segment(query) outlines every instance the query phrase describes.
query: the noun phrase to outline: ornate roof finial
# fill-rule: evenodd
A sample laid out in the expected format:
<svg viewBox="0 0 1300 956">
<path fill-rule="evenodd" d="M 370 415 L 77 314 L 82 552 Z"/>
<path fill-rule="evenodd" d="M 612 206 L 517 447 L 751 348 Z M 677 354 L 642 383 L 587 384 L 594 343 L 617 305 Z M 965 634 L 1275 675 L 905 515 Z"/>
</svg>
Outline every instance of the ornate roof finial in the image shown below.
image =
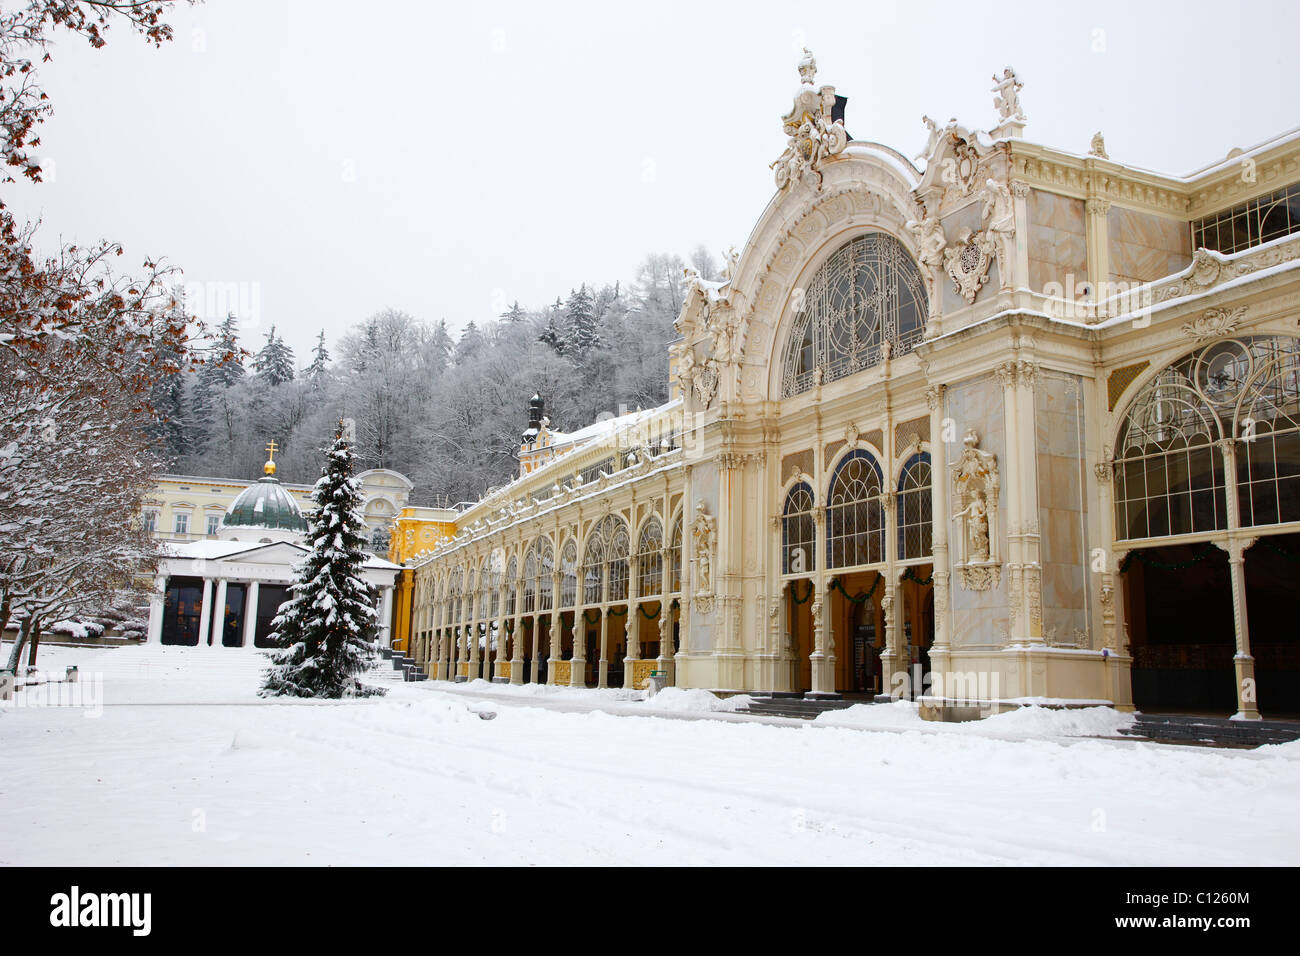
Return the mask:
<svg viewBox="0 0 1300 956">
<path fill-rule="evenodd" d="M 268 454 L 268 459 L 264 466 L 264 473 L 269 476 L 273 476 L 276 472 L 277 467 L 273 460 L 274 454 L 280 448 L 273 439 L 266 447 Z"/>
<path fill-rule="evenodd" d="M 788 138 L 785 152 L 769 166 L 775 170 L 776 185 L 780 190 L 807 177 L 811 185 L 819 190 L 822 180 L 821 166 L 824 160 L 843 151 L 849 140 L 843 124 L 843 99 L 836 96 L 835 87 L 827 84 L 815 89 L 816 61 L 812 53 L 806 48 L 797 66 L 801 82 L 790 111 L 782 118 L 784 130 Z"/>
<path fill-rule="evenodd" d="M 811 51 L 805 47 L 803 50 L 803 55 L 798 64 L 797 68 L 802 83 L 810 86 L 814 83 L 816 74 L 817 66 L 815 58 Z"/>
<path fill-rule="evenodd" d="M 1090 147 L 1089 155 L 1103 159 L 1109 158 L 1105 148 L 1103 134 L 1099 131 L 1092 136 Z"/>
</svg>

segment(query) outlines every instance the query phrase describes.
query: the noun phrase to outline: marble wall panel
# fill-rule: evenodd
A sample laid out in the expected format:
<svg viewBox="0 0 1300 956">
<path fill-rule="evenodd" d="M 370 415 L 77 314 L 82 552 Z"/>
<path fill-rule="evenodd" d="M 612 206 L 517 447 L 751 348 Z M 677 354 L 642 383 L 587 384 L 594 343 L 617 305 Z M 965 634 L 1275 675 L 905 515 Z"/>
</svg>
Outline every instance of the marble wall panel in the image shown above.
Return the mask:
<svg viewBox="0 0 1300 956">
<path fill-rule="evenodd" d="M 1041 292 L 1046 283 L 1055 282 L 1068 287 L 1067 276 L 1072 275 L 1075 287 L 1088 280 L 1085 214 L 1084 201 L 1032 189 L 1026 203 L 1029 220 L 1028 255 L 1030 288 Z"/>
<path fill-rule="evenodd" d="M 1182 270 L 1191 262 L 1190 224 L 1112 205 L 1107 215 L 1111 280 L 1119 282 L 1150 282 Z"/>
<path fill-rule="evenodd" d="M 1035 419 L 1039 514 L 1039 557 L 1042 570 L 1043 634 L 1049 643 L 1074 643 L 1077 633 L 1087 634 L 1089 629 L 1088 587 L 1090 571 L 1086 526 L 1088 503 L 1086 497 L 1082 392 L 1079 377 L 1056 372 L 1040 372 L 1035 389 Z"/>
</svg>

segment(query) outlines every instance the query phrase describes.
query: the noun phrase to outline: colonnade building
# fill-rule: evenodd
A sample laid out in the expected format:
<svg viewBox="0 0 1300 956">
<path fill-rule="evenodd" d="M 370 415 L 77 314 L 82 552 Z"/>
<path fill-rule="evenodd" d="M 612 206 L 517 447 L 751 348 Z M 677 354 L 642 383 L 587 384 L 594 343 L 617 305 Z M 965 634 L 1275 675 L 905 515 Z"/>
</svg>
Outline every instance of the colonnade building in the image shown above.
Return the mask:
<svg viewBox="0 0 1300 956">
<path fill-rule="evenodd" d="M 434 678 L 634 687 L 656 670 L 681 687 L 819 695 L 911 692 L 931 716 L 962 717 L 973 700 L 983 712 L 1034 700 L 1256 716 L 1300 711 L 1300 647 L 1294 591 L 1300 540 L 1300 134 L 1294 130 L 1180 177 L 1137 168 L 1109 158 L 1101 133 L 1077 153 L 1025 140 L 1019 80 L 1009 67 L 992 80 L 997 123 L 988 131 L 924 120 L 928 139 L 919 158 L 847 133 L 845 97 L 815 80 L 816 63 L 806 54 L 775 169 L 775 192 L 741 251 L 729 256 L 720 282 L 693 275 L 669 356 L 671 400 L 663 407 L 606 421 L 552 454 L 539 426 L 526 433 L 521 477 L 458 514 L 454 535 L 415 563 L 409 650 Z"/>
</svg>

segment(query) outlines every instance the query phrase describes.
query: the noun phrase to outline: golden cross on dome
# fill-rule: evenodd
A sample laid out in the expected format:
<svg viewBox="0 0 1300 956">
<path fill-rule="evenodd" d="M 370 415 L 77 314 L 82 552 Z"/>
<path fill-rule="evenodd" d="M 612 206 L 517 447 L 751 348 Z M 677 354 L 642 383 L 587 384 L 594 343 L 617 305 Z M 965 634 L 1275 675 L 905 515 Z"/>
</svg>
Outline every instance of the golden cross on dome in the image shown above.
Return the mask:
<svg viewBox="0 0 1300 956">
<path fill-rule="evenodd" d="M 271 440 L 266 447 L 269 456 L 267 461 L 264 466 L 264 473 L 268 475 L 274 475 L 276 468 L 274 461 L 274 453 L 280 448 L 275 441 Z"/>
</svg>

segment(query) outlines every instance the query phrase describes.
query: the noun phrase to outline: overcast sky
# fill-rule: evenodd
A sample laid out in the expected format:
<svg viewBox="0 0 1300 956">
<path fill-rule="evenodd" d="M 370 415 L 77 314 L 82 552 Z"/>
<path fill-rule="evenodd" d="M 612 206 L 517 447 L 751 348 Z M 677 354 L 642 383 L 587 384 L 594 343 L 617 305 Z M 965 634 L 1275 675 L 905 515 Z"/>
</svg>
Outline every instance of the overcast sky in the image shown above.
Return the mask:
<svg viewBox="0 0 1300 956">
<path fill-rule="evenodd" d="M 818 58 L 818 78 L 849 97 L 846 125 L 855 138 L 883 142 L 914 156 L 925 143 L 921 114 L 987 129 L 995 123 L 990 76 L 1011 64 L 1024 82 L 1025 138 L 1082 153 L 1100 129 L 1112 159 L 1180 175 L 1296 125 L 1300 67 L 1295 51 L 1300 4 L 1219 2 L 1055 4 L 889 3 L 475 3 L 214 0 L 171 15 L 177 40 L 157 51 L 119 26 L 103 51 L 64 35 L 40 73 L 57 111 L 40 131 L 51 182 L 5 188 L 17 214 L 43 218 L 46 240 L 120 240 L 131 262 L 164 255 L 194 283 L 243 283 L 251 349 L 274 322 L 306 364 L 309 346 L 322 327 L 330 344 L 350 325 L 388 306 L 458 326 L 492 317 L 513 300 L 536 308 L 584 282 L 629 281 L 645 253 L 741 247 L 774 190 L 769 164 L 785 146 L 780 122 L 797 84 L 798 50 L 807 44 Z"/>
</svg>

